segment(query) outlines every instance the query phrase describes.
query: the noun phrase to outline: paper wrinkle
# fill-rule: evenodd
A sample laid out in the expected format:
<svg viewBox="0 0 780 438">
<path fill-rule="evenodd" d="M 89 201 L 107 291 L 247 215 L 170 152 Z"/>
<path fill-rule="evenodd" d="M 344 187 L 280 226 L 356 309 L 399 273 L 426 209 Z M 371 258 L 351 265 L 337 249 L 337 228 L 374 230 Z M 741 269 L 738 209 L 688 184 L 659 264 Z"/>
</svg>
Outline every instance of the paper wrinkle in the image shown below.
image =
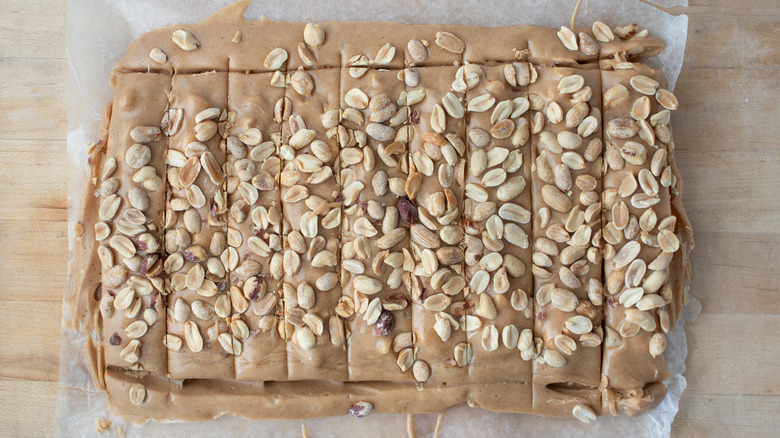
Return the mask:
<svg viewBox="0 0 780 438">
<path fill-rule="evenodd" d="M 68 191 L 69 243 L 74 241 L 73 223 L 77 222 L 82 191 L 87 179 L 86 143 L 97 139 L 103 107 L 111 100 L 113 91 L 108 82 L 112 68 L 124 54 L 129 43 L 149 30 L 177 23 L 196 23 L 232 2 L 228 0 L 84 0 L 68 3 L 66 44 L 69 63 L 67 82 L 68 104 Z M 111 420 L 114 428 L 124 429 L 128 437 L 163 435 L 172 437 L 211 436 L 256 436 L 259 430 L 267 437 L 300 436 L 302 422 L 312 435 L 319 437 L 362 436 L 406 436 L 406 414 L 375 414 L 359 420 L 347 416 L 304 420 L 249 420 L 232 417 L 224 417 L 203 423 L 148 423 L 142 426 L 124 423 L 110 412 L 105 394 L 96 390 L 86 366 L 84 347 L 88 334 L 74 330 L 68 298 L 74 293 L 70 277 L 64 294 L 59 387 L 56 412 L 56 435 L 61 436 L 97 436 L 96 419 Z M 279 3 L 256 1 L 247 9 L 246 17 L 250 19 L 268 18 L 289 21 L 396 21 L 411 24 L 439 23 L 490 26 L 525 24 L 554 27 L 568 26 L 576 0 L 549 0 L 542 6 L 532 0 L 509 0 L 493 3 L 488 8 L 483 0 L 460 0 L 455 4 L 395 0 L 391 9 L 383 0 L 364 0 L 359 7 L 336 0 L 287 0 Z M 605 417 L 588 426 L 575 420 L 550 419 L 524 414 L 505 414 L 458 406 L 446 412 L 440 436 L 516 436 L 519 430 L 525 436 L 624 436 L 626 430 L 642 430 L 647 437 L 665 437 L 670 435 L 671 427 L 686 380 L 681 374 L 685 370 L 686 340 L 683 325 L 697 317 L 702 307 L 692 296 L 689 305 L 684 309 L 676 331 L 668 336 L 666 351 L 669 369 L 674 375 L 666 381 L 667 396 L 656 409 L 639 418 Z M 672 90 L 683 62 L 688 20 L 686 15 L 671 16 L 650 5 L 634 0 L 616 1 L 584 1 L 578 14 L 576 24 L 583 27 L 598 19 L 613 27 L 636 22 L 667 43 L 666 51 L 648 62 L 662 68 Z M 433 436 L 437 415 L 414 415 L 416 436 Z M 687 0 L 651 0 L 662 7 L 687 6 Z"/>
</svg>

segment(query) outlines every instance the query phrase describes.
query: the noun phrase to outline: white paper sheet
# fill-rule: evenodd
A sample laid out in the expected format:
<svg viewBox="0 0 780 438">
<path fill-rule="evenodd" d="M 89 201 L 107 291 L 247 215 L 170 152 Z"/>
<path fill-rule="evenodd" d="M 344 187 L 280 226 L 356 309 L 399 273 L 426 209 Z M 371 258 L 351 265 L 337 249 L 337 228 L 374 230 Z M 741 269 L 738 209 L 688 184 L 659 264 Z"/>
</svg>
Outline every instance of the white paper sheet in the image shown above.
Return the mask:
<svg viewBox="0 0 780 438">
<path fill-rule="evenodd" d="M 77 222 L 80 196 L 86 180 L 86 143 L 96 139 L 102 107 L 111 100 L 113 90 L 108 83 L 112 67 L 124 54 L 130 42 L 149 30 L 177 23 L 199 22 L 232 0 L 81 0 L 69 2 L 67 11 L 68 93 L 69 223 Z M 86 334 L 71 329 L 71 310 L 65 301 L 63 308 L 63 324 L 56 420 L 56 431 L 59 436 L 97 436 L 96 420 L 111 420 L 113 435 L 120 429 L 129 437 L 164 436 L 176 437 L 209 436 L 253 436 L 276 437 L 301 436 L 302 423 L 313 437 L 365 436 L 396 437 L 407 435 L 406 415 L 376 415 L 360 419 L 338 417 L 307 420 L 257 421 L 228 417 L 200 423 L 148 423 L 142 426 L 126 424 L 111 414 L 104 394 L 96 390 L 87 371 L 83 351 Z M 345 21 L 395 21 L 412 24 L 437 23 L 494 26 L 522 24 L 556 27 L 569 24 L 576 0 L 551 0 L 543 2 L 528 0 L 421 2 L 417 0 L 363 0 L 359 3 L 336 0 L 289 0 L 274 2 L 257 0 L 248 8 L 246 18 L 257 19 L 264 14 L 272 19 L 303 22 L 336 20 Z M 639 418 L 611 417 L 586 425 L 574 420 L 558 420 L 518 414 L 501 414 L 460 406 L 446 412 L 440 436 L 530 436 L 624 436 L 629 429 L 635 436 L 668 437 L 680 396 L 686 385 L 682 372 L 687 351 L 683 322 L 695 318 L 700 311 L 699 302 L 692 298 L 675 332 L 668 337 L 667 357 L 669 369 L 675 375 L 666 382 L 668 394 L 659 407 Z M 637 0 L 613 1 L 583 1 L 577 17 L 577 25 L 587 25 L 598 19 L 613 27 L 635 22 L 666 43 L 666 51 L 650 61 L 663 69 L 672 90 L 683 62 L 688 20 L 686 15 L 672 16 Z M 414 420 L 416 436 L 432 436 L 436 422 L 436 415 L 415 415 Z M 687 0 L 651 0 L 662 7 L 687 6 Z M 72 294 L 70 278 L 65 296 Z M 71 244 L 74 232 L 69 228 Z"/>
</svg>

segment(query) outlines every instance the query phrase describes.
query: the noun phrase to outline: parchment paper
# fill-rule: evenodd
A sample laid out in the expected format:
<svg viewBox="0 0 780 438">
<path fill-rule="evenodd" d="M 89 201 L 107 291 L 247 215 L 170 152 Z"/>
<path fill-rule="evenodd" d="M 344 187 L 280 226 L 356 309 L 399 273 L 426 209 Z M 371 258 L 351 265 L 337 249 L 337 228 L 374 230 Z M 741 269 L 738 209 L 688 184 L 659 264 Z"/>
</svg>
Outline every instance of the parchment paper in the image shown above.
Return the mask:
<svg viewBox="0 0 780 438">
<path fill-rule="evenodd" d="M 113 90 L 108 83 L 111 69 L 124 54 L 129 43 L 147 31 L 172 24 L 199 22 L 231 1 L 180 0 L 82 0 L 67 2 L 67 47 L 69 62 L 67 85 L 68 101 L 69 223 L 78 222 L 79 199 L 86 180 L 86 143 L 96 139 L 102 107 L 111 100 Z M 407 418 L 403 415 L 371 415 L 360 420 L 345 416 L 310 420 L 256 421 L 227 417 L 200 423 L 148 423 L 142 426 L 127 424 L 110 414 L 105 394 L 96 390 L 86 369 L 83 348 L 87 334 L 73 329 L 72 310 L 65 299 L 63 309 L 59 388 L 56 415 L 56 433 L 61 436 L 98 436 L 97 423 L 110 424 L 108 434 L 122 436 L 260 436 L 277 437 L 300 436 L 303 424 L 311 437 L 365 436 L 380 437 L 399 437 L 407 435 Z M 363 0 L 358 3 L 339 0 L 286 0 L 278 2 L 257 0 L 247 9 L 246 18 L 257 19 L 264 15 L 272 19 L 303 22 L 336 20 L 395 21 L 413 24 L 435 23 L 498 26 L 525 24 L 555 27 L 568 26 L 576 0 L 551 0 L 543 2 L 528 0 L 461 0 L 446 2 L 407 0 Z M 667 356 L 669 369 L 674 374 L 666 383 L 668 393 L 664 401 L 653 411 L 639 418 L 615 417 L 603 418 L 588 426 L 575 420 L 557 420 L 517 414 L 501 414 L 460 406 L 445 412 L 440 436 L 546 436 L 624 436 L 630 431 L 633 436 L 661 437 L 668 436 L 686 380 L 682 375 L 687 349 L 683 323 L 696 317 L 700 310 L 699 302 L 692 298 L 674 332 L 668 338 Z M 688 20 L 686 15 L 672 16 L 637 0 L 612 1 L 594 0 L 582 2 L 576 24 L 585 26 L 598 19 L 613 27 L 635 22 L 666 43 L 666 52 L 649 61 L 663 69 L 672 90 L 683 62 Z M 437 419 L 435 415 L 414 415 L 415 436 L 432 436 Z M 654 0 L 663 8 L 687 5 L 687 0 Z M 64 297 L 72 295 L 72 282 L 69 278 Z M 68 238 L 72 247 L 74 229 L 71 225 Z"/>
</svg>

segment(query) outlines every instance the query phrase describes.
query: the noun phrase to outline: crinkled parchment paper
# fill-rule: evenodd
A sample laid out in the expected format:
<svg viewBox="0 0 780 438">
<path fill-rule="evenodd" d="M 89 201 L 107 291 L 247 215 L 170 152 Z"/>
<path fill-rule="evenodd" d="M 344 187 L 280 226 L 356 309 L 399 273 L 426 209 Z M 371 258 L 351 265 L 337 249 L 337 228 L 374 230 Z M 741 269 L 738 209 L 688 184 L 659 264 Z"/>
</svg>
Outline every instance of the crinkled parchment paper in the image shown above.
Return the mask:
<svg viewBox="0 0 780 438">
<path fill-rule="evenodd" d="M 108 81 L 112 67 L 124 54 L 129 43 L 147 31 L 176 23 L 190 23 L 202 20 L 232 1 L 178 0 L 82 0 L 67 2 L 67 46 L 69 65 L 67 84 L 68 100 L 69 222 L 78 222 L 79 200 L 87 176 L 85 144 L 96 139 L 102 107 L 113 97 Z M 279 436 L 300 436 L 303 423 L 312 437 L 337 437 L 348 433 L 355 436 L 406 436 L 407 420 L 405 415 L 376 414 L 359 420 L 347 416 L 306 420 L 256 421 L 226 417 L 202 423 L 148 423 L 142 426 L 127 424 L 110 414 L 105 394 L 96 391 L 86 368 L 83 347 L 87 334 L 73 329 L 72 310 L 64 302 L 56 426 L 57 434 L 63 436 L 97 436 L 97 420 L 110 420 L 110 433 L 116 435 L 120 429 L 128 436 Z M 576 0 L 551 0 L 543 2 L 527 0 L 461 0 L 442 2 L 363 0 L 358 3 L 330 0 L 286 0 L 279 2 L 256 0 L 247 11 L 246 18 L 257 19 L 264 15 L 272 19 L 303 22 L 336 20 L 395 21 L 413 24 L 433 23 L 496 26 L 523 24 L 556 27 L 569 24 Z M 700 306 L 693 298 L 675 332 L 668 337 L 668 366 L 673 375 L 667 382 L 668 393 L 664 401 L 653 411 L 639 418 L 616 417 L 602 418 L 594 424 L 586 425 L 573 420 L 546 419 L 530 415 L 501 414 L 460 406 L 445 412 L 440 436 L 590 436 L 624 436 L 626 432 L 649 437 L 668 436 L 686 380 L 682 375 L 687 348 L 682 323 L 698 315 Z M 649 62 L 661 66 L 672 88 L 682 65 L 688 20 L 686 15 L 673 16 L 637 0 L 585 0 L 579 9 L 577 25 L 588 25 L 595 20 L 601 20 L 613 27 L 634 22 L 665 41 L 666 51 Z M 414 428 L 417 436 L 432 436 L 437 419 L 435 415 L 415 415 Z M 687 0 L 654 0 L 661 7 L 687 6 Z M 70 278 L 64 296 L 73 294 Z"/>
</svg>

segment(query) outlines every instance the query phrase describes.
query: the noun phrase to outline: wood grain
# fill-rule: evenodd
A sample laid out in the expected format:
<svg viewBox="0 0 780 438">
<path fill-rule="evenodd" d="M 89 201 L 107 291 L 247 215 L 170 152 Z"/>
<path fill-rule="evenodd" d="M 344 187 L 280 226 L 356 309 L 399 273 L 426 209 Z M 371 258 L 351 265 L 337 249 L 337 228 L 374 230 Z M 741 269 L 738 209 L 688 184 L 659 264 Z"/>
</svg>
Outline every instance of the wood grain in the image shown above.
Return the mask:
<svg viewBox="0 0 780 438">
<path fill-rule="evenodd" d="M 48 141 L 64 141 L 66 133 L 66 100 L 65 85 L 67 62 L 61 59 L 39 58 L 4 58 L 0 59 L 0 77 L 4 77 L 4 84 L 0 88 L 0 118 L 3 122 L 0 126 L 0 139 L 11 141 L 25 140 Z"/>
<path fill-rule="evenodd" d="M 690 16 L 685 62 L 676 89 L 681 108 L 673 116 L 678 162 L 686 182 L 685 203 L 696 231 L 693 294 L 701 300 L 704 310 L 700 318 L 687 326 L 689 347 L 688 382 L 672 432 L 675 437 L 774 436 L 780 423 L 780 358 L 775 339 L 780 326 L 780 200 L 776 188 L 780 183 L 780 125 L 776 108 L 780 95 L 780 7 L 775 0 L 691 0 L 688 9 L 673 8 Z M 67 249 L 66 187 L 65 0 L 4 0 L 0 32 L 0 182 L 0 344 L 0 412 L 0 436 L 53 435 L 58 358 L 60 302 L 64 286 Z"/>
<path fill-rule="evenodd" d="M 0 22 L 0 72 L 3 82 L 0 86 L 0 279 L 0 329 L 4 335 L 0 341 L 0 411 L 0 436 L 53 436 L 59 357 L 60 303 L 66 279 L 67 244 L 66 149 L 65 77 L 67 66 L 65 47 L 65 0 L 7 0 L 2 3 L 3 18 Z"/>
<path fill-rule="evenodd" d="M 0 435 L 7 437 L 25 437 L 52 436 L 54 432 L 54 415 L 56 404 L 57 382 L 28 380 L 12 380 L 0 379 L 0 408 L 4 413 L 0 420 Z"/>
<path fill-rule="evenodd" d="M 54 141 L 34 140 L 0 140 L 0 173 L 2 180 L 0 187 L 0 198 L 7 201 L 0 204 L 0 247 L 3 251 L 0 273 L 3 283 L 0 299 L 26 301 L 53 301 L 62 292 L 66 278 L 66 258 L 62 256 L 67 253 L 67 195 L 66 188 L 67 166 L 54 164 L 65 162 L 65 142 L 61 140 Z"/>
<path fill-rule="evenodd" d="M 707 313 L 702 314 L 699 319 L 688 328 L 690 336 L 688 340 L 689 352 L 687 377 L 689 386 L 686 390 L 692 393 L 743 396 L 747 395 L 780 396 L 780 351 L 776 344 L 768 334 L 780 333 L 780 315 L 756 315 Z"/>
<path fill-rule="evenodd" d="M 8 379 L 18 379 L 44 381 L 57 383 L 58 378 L 59 334 L 61 311 L 61 306 L 56 302 L 47 302 L 19 300 L 20 301 L 3 301 L 0 307 L 0 333 L 14 333 L 12 337 L 0 336 L 0 381 Z"/>
<path fill-rule="evenodd" d="M 17 58 L 32 59 L 36 58 L 55 59 L 63 59 L 67 57 L 65 46 L 65 35 L 66 31 L 65 16 L 66 0 L 3 0 L 3 19 L 0 25 L 0 55 L 4 58 Z M 64 67 L 68 63 L 59 63 Z"/>
<path fill-rule="evenodd" d="M 726 395 L 714 394 L 696 394 L 688 391 L 683 394 L 680 404 L 680 410 L 672 428 L 672 437 L 742 437 L 761 438 L 776 437 L 779 424 L 777 413 L 780 409 L 780 397 L 772 396 Z"/>
<path fill-rule="evenodd" d="M 685 64 L 685 68 L 726 68 L 747 69 L 762 68 L 777 69 L 780 56 L 780 46 L 776 43 L 780 33 L 777 24 L 780 19 L 780 9 L 774 0 L 755 0 L 736 2 L 732 0 L 690 0 L 688 9 L 683 11 L 690 17 Z"/>
<path fill-rule="evenodd" d="M 0 207 L 0 221 L 46 221 L 61 222 L 67 220 L 67 198 L 66 185 L 67 172 L 65 146 L 65 140 L 48 141 L 40 140 L 0 140 L 0 173 L 6 183 L 0 186 L 0 199 L 14 199 L 14 203 L 3 203 Z M 64 165 L 55 165 L 60 162 Z"/>
</svg>

